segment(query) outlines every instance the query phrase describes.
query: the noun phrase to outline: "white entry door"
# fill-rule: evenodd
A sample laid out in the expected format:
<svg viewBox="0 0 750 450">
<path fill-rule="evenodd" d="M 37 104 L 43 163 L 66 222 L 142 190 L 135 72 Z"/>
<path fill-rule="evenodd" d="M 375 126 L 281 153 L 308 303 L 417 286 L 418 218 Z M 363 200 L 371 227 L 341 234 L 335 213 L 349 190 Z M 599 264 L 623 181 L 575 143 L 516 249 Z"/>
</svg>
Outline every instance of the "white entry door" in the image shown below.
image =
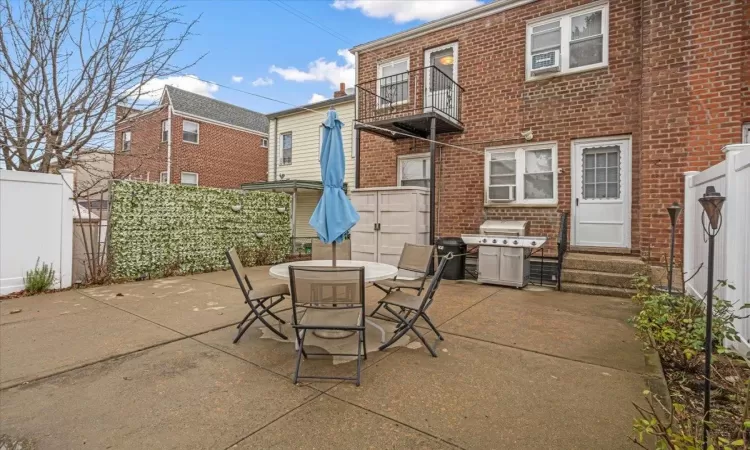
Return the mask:
<svg viewBox="0 0 750 450">
<path fill-rule="evenodd" d="M 573 142 L 572 161 L 572 200 L 572 245 L 577 246 L 630 248 L 631 222 L 631 141 L 629 137 L 617 139 L 587 140 Z"/>
<path fill-rule="evenodd" d="M 425 112 L 434 111 L 448 116 L 452 119 L 458 118 L 458 94 L 457 90 L 458 76 L 458 43 L 452 43 L 425 51 L 425 94 L 424 98 Z"/>
</svg>

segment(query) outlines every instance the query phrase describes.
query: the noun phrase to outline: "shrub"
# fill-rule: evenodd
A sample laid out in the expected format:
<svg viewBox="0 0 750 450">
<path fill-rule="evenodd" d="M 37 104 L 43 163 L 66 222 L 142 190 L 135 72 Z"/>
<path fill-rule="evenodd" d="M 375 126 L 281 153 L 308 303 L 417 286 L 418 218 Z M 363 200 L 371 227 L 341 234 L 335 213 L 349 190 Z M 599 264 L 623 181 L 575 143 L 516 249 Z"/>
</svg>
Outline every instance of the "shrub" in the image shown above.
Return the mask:
<svg viewBox="0 0 750 450">
<path fill-rule="evenodd" d="M 38 257 L 34 269 L 27 271 L 23 281 L 27 292 L 34 294 L 48 290 L 53 284 L 55 276 L 55 272 L 51 265 L 44 263 L 39 268 L 39 263 L 40 259 Z"/>
<path fill-rule="evenodd" d="M 638 277 L 634 283 L 638 290 L 633 299 L 641 306 L 641 312 L 631 320 L 641 338 L 645 343 L 650 343 L 649 335 L 653 340 L 653 344 L 665 363 L 675 368 L 691 372 L 695 370 L 701 365 L 701 360 L 695 357 L 704 350 L 706 319 L 704 300 L 686 295 L 676 295 L 654 290 L 643 277 Z M 730 302 L 715 297 L 713 303 L 713 321 L 712 326 L 713 340 L 715 347 L 712 351 L 724 352 L 723 344 L 725 339 L 737 342 L 739 338 L 733 322 L 737 317 Z M 719 284 L 726 286 L 725 281 Z"/>
</svg>

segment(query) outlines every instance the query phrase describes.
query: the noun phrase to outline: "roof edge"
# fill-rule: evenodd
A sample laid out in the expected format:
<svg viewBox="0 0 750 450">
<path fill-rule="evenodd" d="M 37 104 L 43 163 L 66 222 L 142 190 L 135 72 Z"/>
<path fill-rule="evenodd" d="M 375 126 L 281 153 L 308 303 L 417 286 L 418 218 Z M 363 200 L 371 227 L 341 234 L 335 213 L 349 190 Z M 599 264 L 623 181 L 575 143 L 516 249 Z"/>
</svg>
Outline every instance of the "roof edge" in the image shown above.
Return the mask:
<svg viewBox="0 0 750 450">
<path fill-rule="evenodd" d="M 310 104 L 295 107 L 271 113 L 265 115 L 270 119 L 277 118 L 283 116 L 294 114 L 300 112 L 309 112 L 308 109 L 312 109 L 323 108 L 327 106 L 332 106 L 338 104 L 355 101 L 355 94 L 351 94 L 344 96 L 330 99 Z"/>
<path fill-rule="evenodd" d="M 431 32 L 436 31 L 465 22 L 478 19 L 482 17 L 501 12 L 538 1 L 536 0 L 494 0 L 489 3 L 461 12 L 428 22 L 413 28 L 378 39 L 358 45 L 349 50 L 353 53 L 375 49 L 384 46 L 410 39 Z"/>
</svg>

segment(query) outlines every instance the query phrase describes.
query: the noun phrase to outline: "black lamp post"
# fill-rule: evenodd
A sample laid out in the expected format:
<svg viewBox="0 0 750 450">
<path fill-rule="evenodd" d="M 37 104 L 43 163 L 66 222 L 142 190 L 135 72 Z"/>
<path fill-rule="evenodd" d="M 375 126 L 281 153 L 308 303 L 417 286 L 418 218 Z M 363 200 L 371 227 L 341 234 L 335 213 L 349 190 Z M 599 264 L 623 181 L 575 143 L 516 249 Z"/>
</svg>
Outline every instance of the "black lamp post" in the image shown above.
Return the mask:
<svg viewBox="0 0 750 450">
<path fill-rule="evenodd" d="M 708 423 L 710 419 L 710 386 L 712 347 L 713 283 L 714 257 L 714 239 L 722 225 L 721 209 L 726 198 L 720 195 L 713 186 L 708 186 L 703 197 L 698 200 L 703 208 L 702 223 L 704 231 L 708 236 L 708 256 L 706 306 L 705 364 L 704 401 L 703 450 L 707 449 L 708 441 Z"/>
<path fill-rule="evenodd" d="M 681 211 L 680 205 L 675 201 L 672 205 L 667 208 L 670 217 L 671 225 L 671 237 L 670 254 L 668 278 L 668 292 L 671 296 L 672 291 L 673 281 L 674 252 L 675 242 L 675 234 L 677 219 Z"/>
</svg>

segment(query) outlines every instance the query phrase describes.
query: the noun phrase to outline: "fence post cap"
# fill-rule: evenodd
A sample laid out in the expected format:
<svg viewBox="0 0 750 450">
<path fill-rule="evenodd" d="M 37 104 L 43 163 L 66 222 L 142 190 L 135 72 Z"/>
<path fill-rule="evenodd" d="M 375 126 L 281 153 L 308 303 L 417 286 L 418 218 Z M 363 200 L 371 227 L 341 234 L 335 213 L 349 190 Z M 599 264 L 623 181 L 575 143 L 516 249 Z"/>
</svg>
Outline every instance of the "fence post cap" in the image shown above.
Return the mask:
<svg viewBox="0 0 750 450">
<path fill-rule="evenodd" d="M 750 143 L 748 144 L 733 144 L 725 145 L 722 149 L 723 152 L 728 153 L 734 151 L 750 151 Z"/>
</svg>

